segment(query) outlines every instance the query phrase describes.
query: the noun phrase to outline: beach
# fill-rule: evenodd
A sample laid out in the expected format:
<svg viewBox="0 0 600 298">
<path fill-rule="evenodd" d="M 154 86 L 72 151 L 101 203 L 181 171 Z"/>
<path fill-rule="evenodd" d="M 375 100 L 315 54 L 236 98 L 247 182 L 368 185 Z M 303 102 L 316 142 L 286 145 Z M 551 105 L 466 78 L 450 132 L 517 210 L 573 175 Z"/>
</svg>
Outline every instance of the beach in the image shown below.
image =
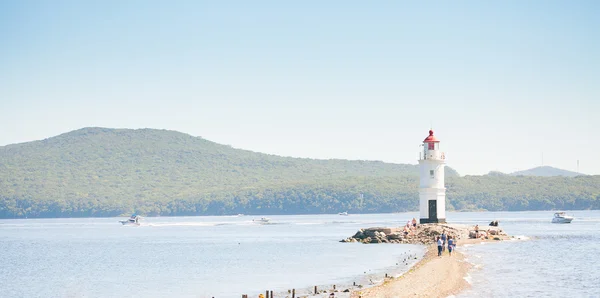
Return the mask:
<svg viewBox="0 0 600 298">
<path fill-rule="evenodd" d="M 409 270 L 397 278 L 388 278 L 381 284 L 375 286 L 353 291 L 351 297 L 357 298 L 362 297 L 375 297 L 379 298 L 398 297 L 446 297 L 458 294 L 470 285 L 465 278 L 472 266 L 466 259 L 465 253 L 461 249 L 464 245 L 485 242 L 496 242 L 510 238 L 497 228 L 490 228 L 497 231 L 488 238 L 473 239 L 468 236 L 473 227 L 464 225 L 448 224 L 438 225 L 420 225 L 415 232 L 415 236 L 408 237 L 408 241 L 419 242 L 428 241 L 427 250 L 423 258 Z M 457 248 L 450 257 L 447 248 L 441 256 L 437 256 L 437 244 L 433 243 L 433 234 L 446 230 L 456 239 L 458 238 Z M 361 234 L 373 232 L 368 229 Z M 375 228 L 382 231 L 386 229 Z"/>
<path fill-rule="evenodd" d="M 398 278 L 393 279 L 389 279 L 382 284 L 377 286 L 354 292 L 351 297 L 379 297 L 383 298 L 394 297 L 445 297 L 457 294 L 465 288 L 469 286 L 468 282 L 464 279 L 471 267 L 470 263 L 466 262 L 464 254 L 458 248 L 450 258 L 446 250 L 441 258 L 437 256 L 437 246 L 431 245 L 423 259 L 407 272 Z"/>
</svg>

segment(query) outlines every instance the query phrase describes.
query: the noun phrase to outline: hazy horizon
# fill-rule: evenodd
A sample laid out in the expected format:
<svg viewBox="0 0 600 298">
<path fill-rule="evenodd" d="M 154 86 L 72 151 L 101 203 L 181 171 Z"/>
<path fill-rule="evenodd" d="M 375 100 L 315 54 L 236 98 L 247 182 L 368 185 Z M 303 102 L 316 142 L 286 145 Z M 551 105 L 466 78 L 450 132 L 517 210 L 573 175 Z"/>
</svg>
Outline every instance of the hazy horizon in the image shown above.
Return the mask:
<svg viewBox="0 0 600 298">
<path fill-rule="evenodd" d="M 457 3 L 433 2 L 366 3 L 356 1 L 306 2 L 296 3 L 226 1 L 222 2 L 182 1 L 171 3 L 156 1 L 108 1 L 88 3 L 65 1 L 39 2 L 0 2 L 0 114 L 0 146 L 48 138 L 85 127 L 150 128 L 174 130 L 241 149 L 284 156 L 325 159 L 376 160 L 393 163 L 416 164 L 420 145 L 432 126 L 447 157 L 448 165 L 465 175 L 499 171 L 509 173 L 544 165 L 587 174 L 600 174 L 600 159 L 592 152 L 600 146 L 596 130 L 600 125 L 600 84 L 600 20 L 597 16 L 599 1 L 510 1 L 495 3 L 468 1 Z"/>
</svg>

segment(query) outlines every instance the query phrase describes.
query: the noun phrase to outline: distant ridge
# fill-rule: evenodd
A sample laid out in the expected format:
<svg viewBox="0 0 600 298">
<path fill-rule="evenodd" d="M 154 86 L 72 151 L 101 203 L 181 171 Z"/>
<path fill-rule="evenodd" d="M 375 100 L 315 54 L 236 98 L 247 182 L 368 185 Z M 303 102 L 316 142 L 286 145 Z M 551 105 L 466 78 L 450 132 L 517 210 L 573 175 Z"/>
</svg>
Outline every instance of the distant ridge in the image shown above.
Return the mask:
<svg viewBox="0 0 600 298">
<path fill-rule="evenodd" d="M 336 214 L 342 211 L 350 213 L 386 213 L 418 210 L 419 165 L 410 164 L 392 164 L 379 161 L 325 160 L 284 157 L 234 148 L 175 131 L 152 129 L 83 128 L 43 140 L 0 147 L 0 218 L 73 217 L 109 217 L 136 213 L 147 216 L 225 215 L 238 214 Z M 513 176 L 499 173 L 481 176 L 460 176 L 452 168 L 446 167 L 447 210 L 567 210 L 600 209 L 600 176 L 556 177 Z"/>
<path fill-rule="evenodd" d="M 87 127 L 42 140 L 4 146 L 0 146 L 0 165 L 10 166 L 14 171 L 13 175 L 36 173 L 53 176 L 64 176 L 72 186 L 86 185 L 95 180 L 89 180 L 90 176 L 110 177 L 121 181 L 125 177 L 148 182 L 175 178 L 200 178 L 196 187 L 216 186 L 220 187 L 247 180 L 270 179 L 269 183 L 283 181 L 355 176 L 387 177 L 392 176 L 419 176 L 419 166 L 415 164 L 396 164 L 377 161 L 360 160 L 293 158 L 255 152 L 220 144 L 198 137 L 175 131 L 156 129 L 118 129 L 95 127 Z M 453 169 L 446 166 L 446 176 L 451 177 L 460 175 Z M 28 165 L 27 173 L 22 165 Z M 65 184 L 63 180 L 57 184 Z"/>
<path fill-rule="evenodd" d="M 568 177 L 584 176 L 585 174 L 575 172 L 561 169 L 549 166 L 541 166 L 530 169 L 521 171 L 514 172 L 509 175 L 514 176 L 530 176 L 549 177 L 553 177 L 557 176 Z"/>
</svg>

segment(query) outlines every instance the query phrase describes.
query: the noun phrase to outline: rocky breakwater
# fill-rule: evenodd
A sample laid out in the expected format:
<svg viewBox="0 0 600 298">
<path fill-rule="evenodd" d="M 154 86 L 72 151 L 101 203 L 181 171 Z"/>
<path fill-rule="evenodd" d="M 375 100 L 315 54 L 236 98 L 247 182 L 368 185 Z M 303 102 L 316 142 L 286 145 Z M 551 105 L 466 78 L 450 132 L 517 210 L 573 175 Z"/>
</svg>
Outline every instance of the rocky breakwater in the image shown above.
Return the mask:
<svg viewBox="0 0 600 298">
<path fill-rule="evenodd" d="M 380 243 L 424 244 L 430 244 L 435 243 L 436 237 L 440 235 L 444 232 L 458 241 L 462 239 L 475 238 L 479 238 L 484 237 L 489 239 L 502 240 L 506 235 L 499 227 L 491 227 L 487 230 L 475 232 L 474 226 L 454 224 L 419 224 L 416 228 L 412 227 L 408 232 L 403 228 L 374 227 L 365 229 L 361 229 L 351 237 L 341 240 L 340 242 Z"/>
</svg>

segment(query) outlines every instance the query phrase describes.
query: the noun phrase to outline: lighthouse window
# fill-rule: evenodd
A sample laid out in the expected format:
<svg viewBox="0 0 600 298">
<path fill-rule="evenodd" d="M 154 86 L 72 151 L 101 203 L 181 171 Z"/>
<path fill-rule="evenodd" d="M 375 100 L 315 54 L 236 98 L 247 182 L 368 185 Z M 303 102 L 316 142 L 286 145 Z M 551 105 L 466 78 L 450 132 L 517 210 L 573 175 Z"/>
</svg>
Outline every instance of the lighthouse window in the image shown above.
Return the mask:
<svg viewBox="0 0 600 298">
<path fill-rule="evenodd" d="M 430 170 L 430 174 L 431 178 L 434 178 L 434 170 Z"/>
</svg>

